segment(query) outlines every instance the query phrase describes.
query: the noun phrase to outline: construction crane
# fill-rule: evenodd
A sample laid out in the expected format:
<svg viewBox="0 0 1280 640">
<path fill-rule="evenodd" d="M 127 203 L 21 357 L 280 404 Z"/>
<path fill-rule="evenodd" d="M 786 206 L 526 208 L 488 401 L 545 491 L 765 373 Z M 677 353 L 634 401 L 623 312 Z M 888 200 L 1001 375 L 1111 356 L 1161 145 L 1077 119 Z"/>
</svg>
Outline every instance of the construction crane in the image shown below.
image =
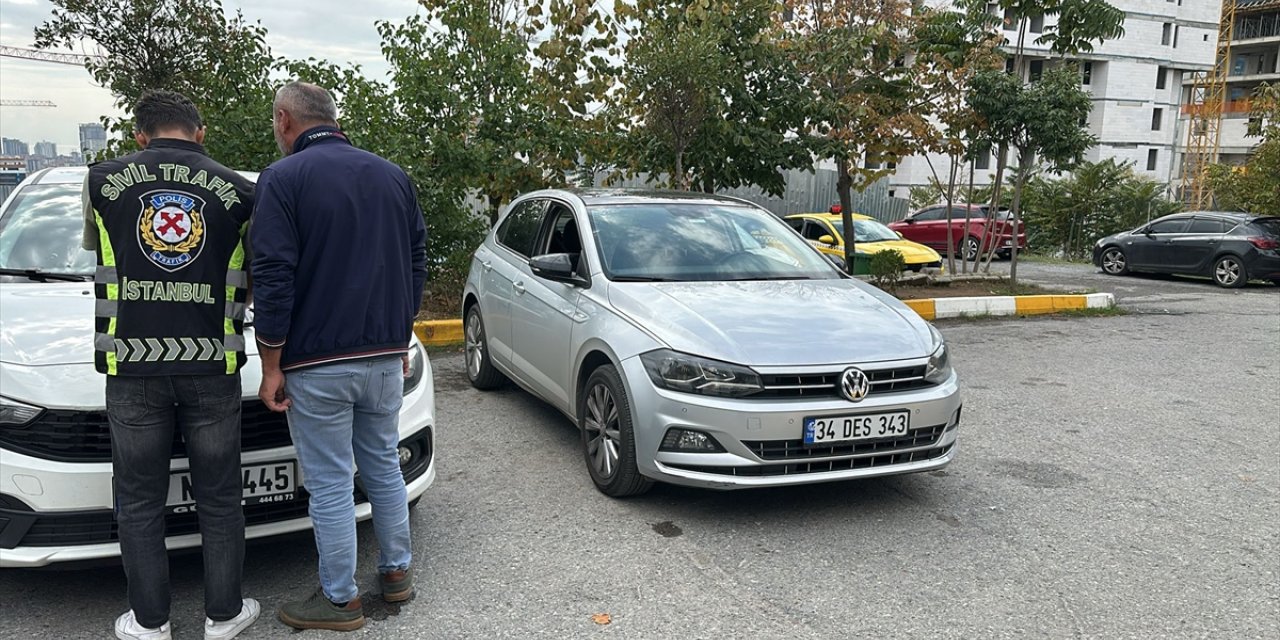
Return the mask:
<svg viewBox="0 0 1280 640">
<path fill-rule="evenodd" d="M 1226 91 L 1226 81 L 1230 66 L 1230 52 L 1238 0 L 1223 0 L 1218 32 L 1215 62 L 1211 71 L 1197 73 L 1193 78 L 1190 100 L 1187 108 L 1190 117 L 1188 122 L 1186 150 L 1182 167 L 1181 197 L 1189 210 L 1206 210 L 1212 207 L 1214 198 L 1208 179 L 1209 167 L 1218 161 L 1220 146 L 1220 131 Z"/>
<path fill-rule="evenodd" d="M 4 45 L 0 45 L 0 56 L 78 66 L 83 66 L 86 59 L 94 59 L 102 57 L 97 55 L 58 53 L 29 49 Z"/>
<path fill-rule="evenodd" d="M 0 99 L 0 106 L 13 107 L 56 107 L 56 104 L 48 100 L 20 100 Z"/>
</svg>

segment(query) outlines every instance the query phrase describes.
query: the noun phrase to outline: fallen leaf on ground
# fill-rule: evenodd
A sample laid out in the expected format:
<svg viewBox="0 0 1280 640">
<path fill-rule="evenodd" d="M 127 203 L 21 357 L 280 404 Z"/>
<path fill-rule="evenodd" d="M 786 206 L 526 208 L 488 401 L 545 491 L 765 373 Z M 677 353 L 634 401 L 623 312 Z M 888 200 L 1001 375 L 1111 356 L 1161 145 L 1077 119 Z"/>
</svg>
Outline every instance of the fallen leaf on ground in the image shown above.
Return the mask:
<svg viewBox="0 0 1280 640">
<path fill-rule="evenodd" d="M 599 625 L 607 625 L 611 623 L 611 618 L 610 614 L 604 613 L 598 614 L 592 614 L 592 621 Z"/>
</svg>

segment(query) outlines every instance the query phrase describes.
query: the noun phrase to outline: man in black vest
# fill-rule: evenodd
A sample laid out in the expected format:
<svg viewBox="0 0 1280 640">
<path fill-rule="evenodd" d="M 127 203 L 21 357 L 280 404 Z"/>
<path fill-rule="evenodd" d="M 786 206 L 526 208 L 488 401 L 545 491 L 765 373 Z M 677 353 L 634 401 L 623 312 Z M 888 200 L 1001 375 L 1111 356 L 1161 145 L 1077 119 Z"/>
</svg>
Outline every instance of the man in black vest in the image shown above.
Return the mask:
<svg viewBox="0 0 1280 640">
<path fill-rule="evenodd" d="M 140 152 L 92 165 L 86 183 L 86 246 L 98 252 L 95 358 L 98 371 L 107 375 L 106 404 L 111 433 L 117 521 L 131 609 L 117 619 L 113 628 L 118 639 L 169 640 L 170 602 L 164 516 L 167 502 L 195 500 L 203 543 L 206 639 L 234 638 L 258 617 L 260 604 L 240 596 L 245 537 L 240 464 L 241 368 L 245 362 L 243 324 L 248 281 L 243 240 L 253 206 L 254 188 L 250 181 L 209 158 L 202 145 L 205 131 L 193 102 L 179 94 L 161 91 L 146 94 L 134 108 Z M 190 465 L 188 482 L 170 478 L 175 429 L 180 429 Z M 192 495 L 169 498 L 173 481 L 189 487 Z"/>
</svg>

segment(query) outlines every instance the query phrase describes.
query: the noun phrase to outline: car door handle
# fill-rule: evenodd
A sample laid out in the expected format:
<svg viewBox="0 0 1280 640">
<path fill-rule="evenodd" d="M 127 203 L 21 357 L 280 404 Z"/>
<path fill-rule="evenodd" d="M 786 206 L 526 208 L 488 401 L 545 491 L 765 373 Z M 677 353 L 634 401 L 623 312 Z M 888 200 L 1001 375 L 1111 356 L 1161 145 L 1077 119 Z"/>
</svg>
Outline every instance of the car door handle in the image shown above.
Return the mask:
<svg viewBox="0 0 1280 640">
<path fill-rule="evenodd" d="M 523 281 L 517 281 L 513 283 L 513 288 L 517 295 L 522 295 L 526 292 L 526 288 Z"/>
<path fill-rule="evenodd" d="M 481 260 L 480 263 L 482 267 L 486 272 L 492 270 L 492 262 L 487 260 Z"/>
</svg>

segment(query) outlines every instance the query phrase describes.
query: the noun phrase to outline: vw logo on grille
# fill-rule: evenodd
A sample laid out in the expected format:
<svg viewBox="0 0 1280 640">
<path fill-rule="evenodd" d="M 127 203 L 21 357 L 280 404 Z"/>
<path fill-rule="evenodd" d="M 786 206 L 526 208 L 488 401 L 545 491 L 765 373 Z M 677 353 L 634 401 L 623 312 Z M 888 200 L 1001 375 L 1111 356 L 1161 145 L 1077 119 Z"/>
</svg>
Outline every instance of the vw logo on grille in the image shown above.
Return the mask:
<svg viewBox="0 0 1280 640">
<path fill-rule="evenodd" d="M 859 402 L 866 397 L 870 389 L 870 381 L 866 374 L 861 370 L 855 367 L 851 367 L 843 372 L 840 381 L 840 394 L 846 399 L 852 402 Z"/>
</svg>

